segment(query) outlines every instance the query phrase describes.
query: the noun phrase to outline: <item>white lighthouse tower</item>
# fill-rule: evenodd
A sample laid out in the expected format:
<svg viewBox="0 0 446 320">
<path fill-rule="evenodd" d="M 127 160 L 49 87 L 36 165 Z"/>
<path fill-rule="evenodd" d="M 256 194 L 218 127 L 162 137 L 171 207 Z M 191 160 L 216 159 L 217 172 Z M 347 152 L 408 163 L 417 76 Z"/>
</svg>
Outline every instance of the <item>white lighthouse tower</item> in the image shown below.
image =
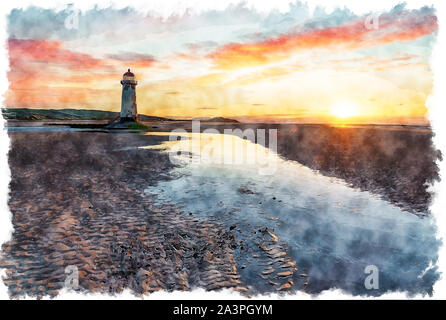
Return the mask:
<svg viewBox="0 0 446 320">
<path fill-rule="evenodd" d="M 133 73 L 129 70 L 123 74 L 123 78 L 120 82 L 122 85 L 122 98 L 121 103 L 120 122 L 137 122 L 137 115 L 136 92 L 136 88 L 137 82 Z"/>
</svg>

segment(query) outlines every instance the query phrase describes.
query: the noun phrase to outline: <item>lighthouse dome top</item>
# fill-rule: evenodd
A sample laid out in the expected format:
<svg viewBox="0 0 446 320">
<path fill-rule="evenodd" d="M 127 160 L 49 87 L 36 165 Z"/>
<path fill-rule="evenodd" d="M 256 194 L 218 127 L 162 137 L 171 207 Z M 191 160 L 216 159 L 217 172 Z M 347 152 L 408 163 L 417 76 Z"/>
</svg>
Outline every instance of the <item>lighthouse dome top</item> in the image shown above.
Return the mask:
<svg viewBox="0 0 446 320">
<path fill-rule="evenodd" d="M 128 71 L 122 75 L 125 77 L 127 76 L 128 77 L 134 77 L 134 75 L 130 70 L 129 68 Z"/>
</svg>

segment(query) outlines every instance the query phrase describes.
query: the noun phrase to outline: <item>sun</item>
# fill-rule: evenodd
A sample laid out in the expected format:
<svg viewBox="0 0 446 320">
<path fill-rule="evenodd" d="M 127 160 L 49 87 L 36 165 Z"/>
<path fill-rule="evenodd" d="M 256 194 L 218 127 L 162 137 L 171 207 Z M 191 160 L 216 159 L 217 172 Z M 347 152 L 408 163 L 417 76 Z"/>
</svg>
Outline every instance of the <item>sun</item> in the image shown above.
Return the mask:
<svg viewBox="0 0 446 320">
<path fill-rule="evenodd" d="M 358 114 L 358 109 L 355 105 L 346 103 L 342 103 L 340 104 L 336 104 L 331 107 L 331 112 L 332 116 L 339 118 L 344 119 L 355 116 Z"/>
</svg>

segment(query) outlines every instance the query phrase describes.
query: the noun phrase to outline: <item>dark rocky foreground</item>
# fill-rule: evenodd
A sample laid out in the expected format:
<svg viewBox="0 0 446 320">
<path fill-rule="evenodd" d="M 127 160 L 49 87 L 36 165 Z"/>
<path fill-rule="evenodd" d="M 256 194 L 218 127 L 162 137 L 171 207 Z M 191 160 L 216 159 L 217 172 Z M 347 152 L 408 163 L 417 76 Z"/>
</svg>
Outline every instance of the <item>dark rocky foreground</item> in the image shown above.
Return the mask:
<svg viewBox="0 0 446 320">
<path fill-rule="evenodd" d="M 233 288 L 240 291 L 247 290 L 241 284 L 234 259 L 235 237 L 232 230 L 228 230 L 218 223 L 200 220 L 171 206 L 156 207 L 143 191 L 150 184 L 160 179 L 169 179 L 167 173 L 171 166 L 167 155 L 151 150 L 122 149 L 122 147 L 154 144 L 161 138 L 130 134 L 84 133 L 10 133 L 11 145 L 9 160 L 11 175 L 9 204 L 14 228 L 12 239 L 2 246 L 1 267 L 6 269 L 5 283 L 12 297 L 18 297 L 25 294 L 39 297 L 45 295 L 56 296 L 66 281 L 65 267 L 75 265 L 79 272 L 79 290 L 115 294 L 129 287 L 135 294 L 149 293 L 158 290 L 190 290 L 196 287 L 201 287 L 211 290 L 223 288 Z"/>
</svg>

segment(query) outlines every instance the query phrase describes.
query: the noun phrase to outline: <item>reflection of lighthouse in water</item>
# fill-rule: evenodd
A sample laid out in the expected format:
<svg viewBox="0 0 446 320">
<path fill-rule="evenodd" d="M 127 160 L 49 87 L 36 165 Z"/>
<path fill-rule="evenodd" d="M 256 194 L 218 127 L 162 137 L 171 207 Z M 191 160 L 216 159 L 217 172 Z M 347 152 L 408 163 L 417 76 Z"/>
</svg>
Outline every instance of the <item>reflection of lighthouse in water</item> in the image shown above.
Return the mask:
<svg viewBox="0 0 446 320">
<path fill-rule="evenodd" d="M 120 118 L 121 122 L 137 121 L 137 114 L 136 93 L 136 89 L 137 81 L 135 81 L 135 77 L 133 73 L 128 68 L 128 72 L 124 73 L 121 82 L 122 86 L 122 97 Z"/>
</svg>

